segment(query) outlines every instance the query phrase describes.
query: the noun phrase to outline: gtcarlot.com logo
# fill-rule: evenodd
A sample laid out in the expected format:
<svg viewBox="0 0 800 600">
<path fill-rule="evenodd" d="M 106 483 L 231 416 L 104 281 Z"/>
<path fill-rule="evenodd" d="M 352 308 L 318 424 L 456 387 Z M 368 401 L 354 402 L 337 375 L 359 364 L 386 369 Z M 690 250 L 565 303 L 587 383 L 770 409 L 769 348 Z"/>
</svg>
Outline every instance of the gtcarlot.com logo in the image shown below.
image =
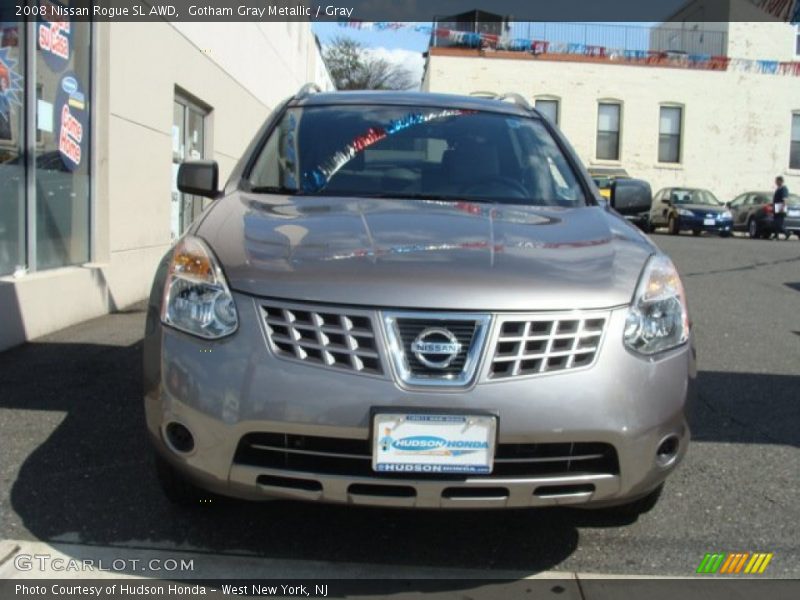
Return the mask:
<svg viewBox="0 0 800 600">
<path fill-rule="evenodd" d="M 699 574 L 723 574 L 728 575 L 751 574 L 763 574 L 773 557 L 773 553 L 763 553 L 735 552 L 733 553 L 706 553 L 696 571 Z"/>
<path fill-rule="evenodd" d="M 194 559 L 152 559 L 148 560 L 119 558 L 110 560 L 98 559 L 85 559 L 67 558 L 45 554 L 19 554 L 14 557 L 14 566 L 19 571 L 91 572 L 98 571 L 112 572 L 137 571 L 169 572 L 194 570 Z"/>
</svg>

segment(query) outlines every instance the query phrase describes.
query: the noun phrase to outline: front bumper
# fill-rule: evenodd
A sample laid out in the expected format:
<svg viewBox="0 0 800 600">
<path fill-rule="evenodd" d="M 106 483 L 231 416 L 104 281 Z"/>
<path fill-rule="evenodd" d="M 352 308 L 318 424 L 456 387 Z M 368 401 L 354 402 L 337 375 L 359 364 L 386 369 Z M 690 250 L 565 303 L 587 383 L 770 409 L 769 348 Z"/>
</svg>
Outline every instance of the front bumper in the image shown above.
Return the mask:
<svg viewBox="0 0 800 600">
<path fill-rule="evenodd" d="M 621 345 L 626 309 L 612 310 L 596 363 L 589 368 L 478 384 L 465 390 L 404 390 L 390 377 L 374 377 L 337 371 L 284 360 L 271 354 L 263 334 L 259 311 L 253 297 L 235 293 L 241 327 L 233 336 L 216 342 L 203 341 L 159 325 L 157 315 L 150 314 L 145 344 L 145 405 L 148 429 L 156 449 L 198 486 L 220 494 L 249 499 L 285 498 L 366 505 L 429 508 L 519 507 L 621 502 L 641 496 L 659 485 L 683 458 L 690 434 L 684 416 L 694 377 L 693 347 L 690 343 L 652 361 L 633 356 Z M 251 434 L 278 434 L 339 440 L 349 444 L 369 444 L 371 408 L 375 406 L 409 409 L 490 410 L 499 414 L 498 444 L 606 445 L 613 448 L 617 467 L 517 474 L 451 477 L 379 475 L 368 469 L 326 468 L 302 467 L 272 462 L 259 463 L 241 459 L 241 442 Z M 186 426 L 194 436 L 195 444 L 191 452 L 179 452 L 166 440 L 165 427 L 174 421 Z M 656 448 L 669 435 L 680 440 L 675 459 L 663 466 L 656 459 Z"/>
<path fill-rule="evenodd" d="M 725 220 L 715 219 L 713 224 L 706 224 L 706 219 L 698 217 L 690 217 L 679 214 L 678 221 L 680 230 L 703 231 L 717 233 L 729 233 L 733 231 L 733 221 L 730 219 Z"/>
</svg>

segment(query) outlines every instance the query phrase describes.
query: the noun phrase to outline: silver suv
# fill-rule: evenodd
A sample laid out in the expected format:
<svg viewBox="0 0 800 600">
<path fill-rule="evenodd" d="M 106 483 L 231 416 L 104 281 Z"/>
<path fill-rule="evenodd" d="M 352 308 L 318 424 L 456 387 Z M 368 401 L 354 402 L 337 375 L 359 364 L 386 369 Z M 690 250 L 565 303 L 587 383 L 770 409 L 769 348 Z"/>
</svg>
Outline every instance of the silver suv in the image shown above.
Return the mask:
<svg viewBox="0 0 800 600">
<path fill-rule="evenodd" d="M 689 435 L 684 413 L 695 373 L 692 338 L 682 283 L 670 260 L 606 204 L 563 135 L 520 97 L 483 98 L 417 93 L 315 93 L 306 88 L 272 113 L 220 192 L 215 162 L 185 163 L 179 171 L 180 190 L 217 199 L 160 262 L 149 303 L 144 360 L 146 417 L 162 485 L 171 500 L 194 504 L 210 493 L 252 499 L 278 498 L 392 507 L 435 508 L 499 508 L 577 505 L 643 512 L 655 504 L 664 481 L 686 452 Z"/>
</svg>

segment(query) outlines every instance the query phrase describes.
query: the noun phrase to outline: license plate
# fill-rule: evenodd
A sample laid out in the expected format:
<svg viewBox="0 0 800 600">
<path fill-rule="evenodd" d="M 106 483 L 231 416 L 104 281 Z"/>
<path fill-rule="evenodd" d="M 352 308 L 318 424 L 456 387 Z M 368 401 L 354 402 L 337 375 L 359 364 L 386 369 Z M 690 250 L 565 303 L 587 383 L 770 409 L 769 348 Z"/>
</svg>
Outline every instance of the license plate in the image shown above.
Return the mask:
<svg viewBox="0 0 800 600">
<path fill-rule="evenodd" d="M 795 209 L 791 209 L 787 211 L 787 216 L 792 217 L 800 217 L 800 210 Z"/>
<path fill-rule="evenodd" d="M 715 219 L 711 218 L 708 218 L 704 219 L 704 225 L 707 226 L 714 226 L 715 224 Z"/>
<path fill-rule="evenodd" d="M 456 473 L 487 474 L 492 472 L 497 424 L 496 416 L 486 415 L 413 414 L 380 414 L 374 414 L 373 427 L 373 446 L 372 469 L 379 472 L 422 473 Z"/>
</svg>

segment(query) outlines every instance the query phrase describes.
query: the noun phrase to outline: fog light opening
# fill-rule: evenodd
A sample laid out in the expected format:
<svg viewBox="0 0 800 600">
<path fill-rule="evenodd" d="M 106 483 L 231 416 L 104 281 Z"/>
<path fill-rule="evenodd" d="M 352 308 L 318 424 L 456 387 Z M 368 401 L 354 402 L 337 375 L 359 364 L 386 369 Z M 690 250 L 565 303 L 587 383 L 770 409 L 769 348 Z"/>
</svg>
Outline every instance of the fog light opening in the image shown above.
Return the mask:
<svg viewBox="0 0 800 600">
<path fill-rule="evenodd" d="M 183 454 L 191 452 L 195 446 L 194 439 L 192 434 L 187 427 L 180 423 L 176 422 L 170 422 L 165 429 L 165 438 L 170 447 L 175 451 Z"/>
<path fill-rule="evenodd" d="M 662 440 L 658 446 L 656 453 L 656 461 L 659 466 L 666 467 L 674 463 L 677 457 L 680 443 L 678 436 L 673 434 L 668 436 Z"/>
</svg>

